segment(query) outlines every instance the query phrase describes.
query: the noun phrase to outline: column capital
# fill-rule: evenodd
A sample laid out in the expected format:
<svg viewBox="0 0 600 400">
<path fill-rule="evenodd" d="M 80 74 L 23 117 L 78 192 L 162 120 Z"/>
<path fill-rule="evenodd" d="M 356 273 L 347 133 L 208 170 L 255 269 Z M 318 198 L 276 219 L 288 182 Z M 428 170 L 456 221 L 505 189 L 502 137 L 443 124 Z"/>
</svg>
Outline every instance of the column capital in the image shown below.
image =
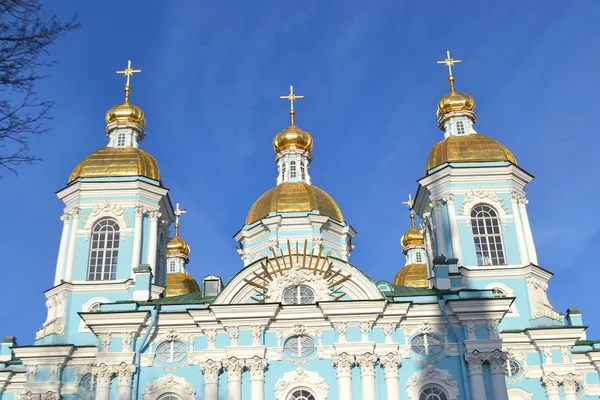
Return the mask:
<svg viewBox="0 0 600 400">
<path fill-rule="evenodd" d="M 385 378 L 397 378 L 398 374 L 398 369 L 401 364 L 401 359 L 400 355 L 392 353 L 388 353 L 388 354 L 384 356 L 380 356 L 380 365 L 384 370 L 385 374 Z"/>
<path fill-rule="evenodd" d="M 251 380 L 264 380 L 264 371 L 267 365 L 266 359 L 255 356 L 253 358 L 246 361 L 246 366 L 250 373 Z"/>
<path fill-rule="evenodd" d="M 64 212 L 62 216 L 60 217 L 61 221 L 62 221 L 66 224 L 70 223 L 71 218 L 71 214 L 68 212 Z"/>
<path fill-rule="evenodd" d="M 483 369 L 482 365 L 484 360 L 482 356 L 479 352 L 474 352 L 465 354 L 465 360 L 468 366 L 469 375 L 478 375 L 476 374 L 483 375 Z"/>
<path fill-rule="evenodd" d="M 361 375 L 374 375 L 374 370 L 375 364 L 377 360 L 377 356 L 371 353 L 366 353 L 356 357 L 357 364 L 360 366 L 361 371 Z"/>
<path fill-rule="evenodd" d="M 74 207 L 73 207 L 67 212 L 70 214 L 72 218 L 79 218 L 81 210 L 82 209 L 76 206 Z"/>
<path fill-rule="evenodd" d="M 253 346 L 257 346 L 260 345 L 260 337 L 263 327 L 259 325 L 253 325 L 252 327 L 251 325 L 252 339 L 253 343 L 252 344 Z"/>
<path fill-rule="evenodd" d="M 221 362 L 210 359 L 200 364 L 200 368 L 205 377 L 205 383 L 218 383 L 218 378 L 222 367 Z"/>
<path fill-rule="evenodd" d="M 489 361 L 490 365 L 490 370 L 491 374 L 500 374 L 505 375 L 506 362 L 508 358 L 507 354 L 496 349 L 496 351 L 489 353 L 487 357 L 487 361 Z"/>
<path fill-rule="evenodd" d="M 549 395 L 558 395 L 559 393 L 559 387 L 560 381 L 558 377 L 553 373 L 550 373 L 552 374 L 542 376 L 542 383 L 544 386 L 546 390 L 546 394 Z"/>
<path fill-rule="evenodd" d="M 137 370 L 136 366 L 132 364 L 130 365 L 122 363 L 114 369 L 118 376 L 118 386 L 132 386 L 132 378 L 134 374 L 135 374 Z"/>
<path fill-rule="evenodd" d="M 143 206 L 137 205 L 136 205 L 134 209 L 135 216 L 138 217 L 142 217 L 146 211 Z"/>
<path fill-rule="evenodd" d="M 158 210 L 148 211 L 151 221 L 158 221 L 158 218 L 162 215 Z"/>
<path fill-rule="evenodd" d="M 442 206 L 443 200 L 439 199 L 435 200 L 432 200 L 429 205 L 430 208 L 436 210 L 440 210 L 438 209 Z"/>
<path fill-rule="evenodd" d="M 351 370 L 355 363 L 355 357 L 347 354 L 348 353 L 341 353 L 341 354 L 333 356 L 333 365 L 335 369 L 336 367 L 338 377 L 341 376 L 347 376 L 351 374 Z"/>
<path fill-rule="evenodd" d="M 580 383 L 583 378 L 580 374 L 574 373 L 570 373 L 562 378 L 562 382 L 563 390 L 564 394 L 571 394 L 576 395 L 578 391 L 581 387 L 580 388 Z"/>
<path fill-rule="evenodd" d="M 448 204 L 454 204 L 455 201 L 455 197 L 453 193 L 446 193 L 442 198 L 443 201 Z"/>
<path fill-rule="evenodd" d="M 510 195 L 511 201 L 518 204 L 525 205 L 529 202 L 528 201 L 525 196 L 524 193 L 513 188 L 512 190 L 511 188 Z"/>
<path fill-rule="evenodd" d="M 229 334 L 230 338 L 230 346 L 238 346 L 239 330 L 239 326 L 231 326 L 226 329 Z"/>
<path fill-rule="evenodd" d="M 335 327 L 337 331 L 338 337 L 339 342 L 342 343 L 346 342 L 346 335 L 347 323 L 345 322 L 340 322 L 335 324 Z"/>
<path fill-rule="evenodd" d="M 226 371 L 228 375 L 228 379 L 231 380 L 240 381 L 242 372 L 244 368 L 244 361 L 239 359 L 235 357 L 230 357 L 224 362 L 223 366 Z"/>
<path fill-rule="evenodd" d="M 96 381 L 98 386 L 109 386 L 112 378 L 115 372 L 112 366 L 107 366 L 106 364 L 102 364 L 92 368 L 92 372 L 96 377 Z"/>
</svg>

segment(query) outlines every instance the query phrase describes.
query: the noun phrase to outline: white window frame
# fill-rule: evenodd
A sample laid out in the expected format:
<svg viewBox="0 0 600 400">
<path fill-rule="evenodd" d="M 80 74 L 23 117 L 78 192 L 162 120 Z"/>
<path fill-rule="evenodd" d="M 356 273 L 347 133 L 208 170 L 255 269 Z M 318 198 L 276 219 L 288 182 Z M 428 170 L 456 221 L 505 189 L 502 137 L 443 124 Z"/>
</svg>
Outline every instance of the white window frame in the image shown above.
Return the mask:
<svg viewBox="0 0 600 400">
<path fill-rule="evenodd" d="M 484 289 L 487 290 L 499 289 L 506 293 L 507 297 L 515 297 L 514 294 L 513 289 L 501 282 L 494 282 L 487 285 Z M 512 304 L 510 308 L 510 312 L 505 315 L 505 317 L 518 317 L 519 315 L 516 305 L 516 299 Z"/>
<path fill-rule="evenodd" d="M 159 400 L 166 395 L 171 394 L 179 396 L 181 400 L 195 400 L 195 396 L 196 392 L 193 385 L 186 380 L 185 378 L 169 374 L 165 376 L 157 379 L 147 386 L 143 393 L 143 400 Z"/>
<path fill-rule="evenodd" d="M 112 272 L 108 271 L 109 276 L 108 280 L 103 278 L 106 273 L 106 265 L 104 265 L 104 261 L 108 258 L 116 258 L 118 267 L 119 252 L 121 239 L 123 234 L 121 227 L 118 221 L 111 217 L 102 217 L 97 220 L 92 227 L 89 248 L 88 261 L 86 275 L 86 281 L 115 281 L 117 278 L 117 271 L 114 272 L 114 277 L 112 277 Z M 115 241 L 113 237 L 112 246 L 93 248 L 95 228 L 104 221 L 112 221 L 116 226 L 115 232 L 119 235 L 119 238 Z M 98 275 L 98 269 L 100 269 L 100 273 L 101 279 L 90 279 L 90 275 L 92 264 L 92 255 L 93 251 L 102 252 L 102 261 L 98 265 L 98 260 L 96 257 L 95 271 L 94 275 Z M 106 257 L 108 252 L 110 252 L 110 257 Z M 116 257 L 112 253 L 116 251 Z"/>
<path fill-rule="evenodd" d="M 464 135 L 467 133 L 466 128 L 464 121 L 457 121 L 456 124 L 456 131 L 457 135 Z M 461 131 L 462 129 L 462 133 Z"/>
<path fill-rule="evenodd" d="M 104 297 L 94 297 L 90 299 L 87 302 L 82 305 L 82 312 L 90 312 L 90 309 L 96 304 L 106 304 L 111 302 L 106 298 Z M 78 328 L 78 332 L 91 332 L 91 331 L 87 326 L 83 320 L 81 318 L 80 323 Z"/>
<path fill-rule="evenodd" d="M 471 231 L 475 248 L 477 248 L 475 238 L 484 238 L 488 245 L 491 243 L 489 238 L 499 237 L 503 261 L 503 263 L 494 264 L 490 259 L 490 264 L 481 264 L 477 263 L 477 266 L 489 267 L 502 266 L 508 266 L 506 247 L 504 244 L 503 225 L 498 209 L 486 203 L 479 203 L 474 205 L 471 209 L 469 217 L 471 218 Z M 473 224 L 472 222 L 475 218 L 484 220 L 485 226 L 487 229 L 487 219 L 496 219 L 498 224 L 498 233 L 487 233 L 482 234 L 473 232 Z M 473 217 L 472 214 L 476 207 L 485 207 L 493 211 L 496 215 L 492 217 Z M 492 251 L 488 248 L 487 252 L 492 256 Z M 498 253 L 498 249 L 496 248 L 495 252 Z M 495 245 L 497 242 L 493 241 Z"/>
<path fill-rule="evenodd" d="M 290 160 L 290 178 L 297 178 L 297 174 L 296 161 L 292 160 L 291 162 Z"/>
</svg>

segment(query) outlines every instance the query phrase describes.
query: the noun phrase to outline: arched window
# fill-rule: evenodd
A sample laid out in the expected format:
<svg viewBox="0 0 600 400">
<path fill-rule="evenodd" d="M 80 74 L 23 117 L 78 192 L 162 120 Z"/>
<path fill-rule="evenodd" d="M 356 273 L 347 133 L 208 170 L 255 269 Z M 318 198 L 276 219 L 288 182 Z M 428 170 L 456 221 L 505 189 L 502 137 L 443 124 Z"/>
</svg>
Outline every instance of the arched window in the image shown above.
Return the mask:
<svg viewBox="0 0 600 400">
<path fill-rule="evenodd" d="M 181 398 L 175 394 L 171 393 L 167 393 L 159 398 L 159 400 L 181 400 Z"/>
<path fill-rule="evenodd" d="M 419 395 L 419 400 L 448 400 L 448 396 L 446 392 L 440 387 L 436 385 L 428 385 L 422 389 Z"/>
<path fill-rule="evenodd" d="M 290 178 L 296 178 L 297 176 L 296 167 L 296 163 L 295 161 L 291 161 L 290 164 Z"/>
<path fill-rule="evenodd" d="M 85 373 L 81 378 L 78 385 L 78 391 L 81 397 L 88 398 L 95 398 L 96 384 L 95 376 L 90 373 Z"/>
<path fill-rule="evenodd" d="M 478 265 L 482 266 L 493 265 L 504 265 L 506 264 L 499 218 L 496 211 L 488 205 L 476 205 L 471 212 L 471 223 Z"/>
<path fill-rule="evenodd" d="M 307 389 L 297 389 L 292 392 L 286 399 L 287 400 L 316 400 L 315 396 L 312 392 Z"/>
<path fill-rule="evenodd" d="M 310 304 L 314 302 L 314 294 L 313 290 L 309 287 L 304 285 L 299 285 L 297 286 L 289 287 L 284 291 L 283 296 L 284 304 Z"/>
<path fill-rule="evenodd" d="M 119 133 L 117 139 L 117 147 L 124 147 L 125 145 L 125 134 L 123 133 Z"/>
<path fill-rule="evenodd" d="M 419 252 L 417 252 L 415 258 L 417 263 L 422 263 L 422 254 Z"/>
<path fill-rule="evenodd" d="M 494 298 L 504 298 L 509 296 L 507 294 L 503 289 L 495 287 L 497 288 L 492 288 L 492 293 Z"/>
<path fill-rule="evenodd" d="M 504 369 L 505 369 L 505 375 L 511 377 L 519 375 L 522 371 L 522 369 L 521 365 L 517 360 L 513 359 L 507 359 L 506 362 Z"/>
<path fill-rule="evenodd" d="M 314 340 L 310 336 L 304 335 L 300 335 L 296 336 L 293 336 L 287 339 L 284 344 L 284 352 L 288 355 L 292 357 L 305 357 L 309 356 L 315 352 L 316 348 Z"/>
<path fill-rule="evenodd" d="M 284 162 L 281 167 L 282 171 L 282 180 L 286 180 L 286 163 Z"/>
<path fill-rule="evenodd" d="M 170 261 L 169 266 L 169 272 L 175 272 L 176 268 L 176 264 L 175 261 Z"/>
<path fill-rule="evenodd" d="M 120 236 L 119 225 L 114 219 L 108 218 L 102 218 L 92 227 L 92 238 L 90 248 L 90 254 L 88 276 L 88 280 L 112 280 L 116 279 L 116 275 L 118 256 L 118 252 Z"/>
<path fill-rule="evenodd" d="M 456 124 L 457 134 L 460 135 L 464 135 L 465 133 L 465 129 L 464 122 L 462 121 L 458 121 Z"/>
<path fill-rule="evenodd" d="M 300 163 L 301 179 L 304 181 L 306 179 L 306 175 L 305 166 L 304 162 L 301 161 Z"/>
</svg>

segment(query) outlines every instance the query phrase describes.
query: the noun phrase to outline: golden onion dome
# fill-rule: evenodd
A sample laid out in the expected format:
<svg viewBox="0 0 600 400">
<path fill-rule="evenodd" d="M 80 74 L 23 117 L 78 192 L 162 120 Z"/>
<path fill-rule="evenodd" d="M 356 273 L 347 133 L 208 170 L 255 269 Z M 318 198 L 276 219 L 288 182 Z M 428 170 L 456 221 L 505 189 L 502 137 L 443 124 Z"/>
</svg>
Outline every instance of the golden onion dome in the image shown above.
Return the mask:
<svg viewBox="0 0 600 400">
<path fill-rule="evenodd" d="M 70 176 L 69 183 L 79 178 L 123 177 L 136 176 L 143 176 L 160 182 L 160 174 L 158 165 L 154 158 L 144 151 L 134 147 L 123 147 L 119 148 L 109 147 L 105 147 L 96 151 L 88 156 L 77 165 Z"/>
<path fill-rule="evenodd" d="M 113 122 L 132 122 L 137 123 L 143 127 L 147 126 L 146 125 L 146 121 L 142 109 L 126 101 L 125 103 L 113 106 L 108 111 L 105 118 L 107 123 L 109 124 Z"/>
<path fill-rule="evenodd" d="M 273 140 L 273 145 L 276 152 L 280 152 L 291 148 L 298 149 L 310 152 L 313 147 L 313 138 L 309 133 L 299 128 L 292 122 L 290 126 L 277 134 Z"/>
<path fill-rule="evenodd" d="M 401 242 L 402 246 L 404 247 L 412 245 L 424 245 L 424 237 L 420 230 L 413 225 L 402 237 Z"/>
<path fill-rule="evenodd" d="M 440 99 L 438 103 L 437 116 L 438 118 L 447 113 L 454 111 L 473 111 L 475 107 L 475 103 L 474 99 L 470 95 L 456 92 L 452 90 L 451 92 L 445 95 Z"/>
<path fill-rule="evenodd" d="M 249 212 L 246 220 L 246 224 L 250 224 L 269 215 L 272 212 L 280 213 L 291 212 L 309 212 L 318 210 L 320 214 L 324 215 L 341 222 L 343 221 L 343 217 L 339 208 L 333 199 L 324 191 L 316 187 L 303 182 L 284 182 L 266 192 L 256 200 Z"/>
<path fill-rule="evenodd" d="M 394 282 L 395 285 L 411 287 L 424 288 L 429 288 L 427 265 L 425 264 L 411 264 L 405 266 L 399 270 L 395 277 Z"/>
<path fill-rule="evenodd" d="M 427 171 L 445 163 L 460 162 L 490 162 L 507 161 L 517 165 L 516 157 L 503 145 L 493 139 L 481 134 L 472 134 L 463 136 L 450 136 L 439 142 L 434 145 L 429 154 L 427 162 Z"/>
<path fill-rule="evenodd" d="M 166 297 L 176 296 L 199 292 L 200 290 L 199 286 L 195 279 L 189 275 L 184 273 L 178 272 L 176 273 L 168 273 L 166 280 Z"/>
<path fill-rule="evenodd" d="M 177 235 L 171 239 L 167 246 L 167 254 L 169 255 L 184 254 L 185 256 L 189 256 L 191 251 L 190 247 L 185 240 Z"/>
</svg>

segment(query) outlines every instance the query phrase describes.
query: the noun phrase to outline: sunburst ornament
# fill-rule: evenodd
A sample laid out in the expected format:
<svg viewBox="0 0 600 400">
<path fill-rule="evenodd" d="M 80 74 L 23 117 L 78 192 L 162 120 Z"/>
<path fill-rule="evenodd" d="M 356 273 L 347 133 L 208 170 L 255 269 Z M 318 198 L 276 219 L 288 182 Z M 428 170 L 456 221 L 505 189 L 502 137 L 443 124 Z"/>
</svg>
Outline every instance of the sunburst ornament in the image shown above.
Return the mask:
<svg viewBox="0 0 600 400">
<path fill-rule="evenodd" d="M 284 290 L 290 287 L 301 285 L 309 286 L 314 292 L 316 301 L 337 301 L 346 296 L 343 285 L 352 275 L 343 273 L 341 269 L 334 268 L 333 262 L 326 257 L 322 257 L 323 247 L 320 248 L 318 254 L 314 255 L 314 247 L 308 255 L 307 250 L 308 241 L 306 238 L 301 254 L 299 243 L 296 241 L 296 253 L 293 254 L 290 242 L 288 239 L 288 254 L 284 254 L 281 248 L 279 256 L 273 248 L 271 248 L 273 257 L 260 262 L 262 268 L 250 279 L 244 278 L 245 283 L 253 287 L 255 295 L 250 298 L 259 303 L 282 302 Z"/>
</svg>

